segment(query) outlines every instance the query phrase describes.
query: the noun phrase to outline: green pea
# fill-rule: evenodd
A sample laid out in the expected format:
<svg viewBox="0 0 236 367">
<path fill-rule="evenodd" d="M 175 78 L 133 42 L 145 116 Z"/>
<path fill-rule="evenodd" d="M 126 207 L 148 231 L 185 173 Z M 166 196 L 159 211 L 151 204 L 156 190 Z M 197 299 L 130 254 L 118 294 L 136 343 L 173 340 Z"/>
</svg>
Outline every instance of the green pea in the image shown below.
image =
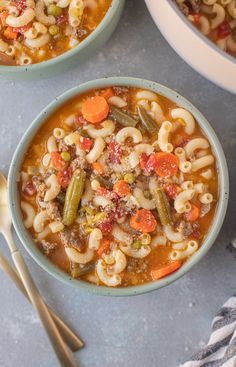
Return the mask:
<svg viewBox="0 0 236 367">
<path fill-rule="evenodd" d="M 68 161 L 71 159 L 71 156 L 69 152 L 65 151 L 61 153 L 61 157 L 63 160 L 67 162 Z"/>
<path fill-rule="evenodd" d="M 134 240 L 133 244 L 132 242 L 132 247 L 137 250 L 139 250 L 141 248 L 142 244 L 140 240 Z"/>
<path fill-rule="evenodd" d="M 135 177 L 133 173 L 127 173 L 126 175 L 125 173 L 124 180 L 124 181 L 128 183 L 129 184 L 130 184 L 134 183 L 135 179 Z"/>
<path fill-rule="evenodd" d="M 59 27 L 56 25 L 51 25 L 49 28 L 49 32 L 52 36 L 56 36 L 59 32 Z M 62 153 L 66 153 L 68 152 L 64 152 Z"/>
<path fill-rule="evenodd" d="M 62 9 L 56 5 L 55 4 L 51 4 L 47 7 L 47 11 L 48 15 L 52 15 L 56 17 L 61 15 L 62 13 Z"/>
</svg>

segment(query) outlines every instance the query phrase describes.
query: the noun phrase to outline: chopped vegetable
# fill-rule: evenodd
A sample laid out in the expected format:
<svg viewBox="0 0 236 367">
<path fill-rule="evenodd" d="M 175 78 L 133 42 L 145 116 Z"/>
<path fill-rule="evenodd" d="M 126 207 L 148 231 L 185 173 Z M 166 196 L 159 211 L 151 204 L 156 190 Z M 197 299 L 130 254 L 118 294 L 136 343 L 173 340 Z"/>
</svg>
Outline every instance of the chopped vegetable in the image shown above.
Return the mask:
<svg viewBox="0 0 236 367">
<path fill-rule="evenodd" d="M 148 133 L 149 134 L 154 137 L 155 136 L 157 135 L 158 131 L 156 122 L 154 121 L 150 115 L 149 116 L 143 106 L 137 106 L 137 109 L 138 113 L 141 123 L 144 128 Z"/>
<path fill-rule="evenodd" d="M 77 263 L 72 263 L 71 266 L 71 275 L 73 278 L 77 278 L 81 276 L 85 275 L 93 271 L 94 271 L 95 267 L 95 263 L 94 262 L 92 263 L 85 264 L 81 269 L 81 266 Z"/>
<path fill-rule="evenodd" d="M 128 126 L 135 127 L 138 122 L 137 120 L 132 117 L 132 116 L 125 112 L 121 109 L 112 105 L 109 105 L 111 114 L 113 119 L 121 125 L 126 127 Z"/>
<path fill-rule="evenodd" d="M 178 191 L 178 187 L 177 185 L 172 183 L 169 183 L 164 186 L 164 187 L 166 195 L 170 198 L 173 199 L 176 197 Z"/>
<path fill-rule="evenodd" d="M 6 26 L 7 24 L 6 25 L 6 20 L 9 15 L 9 12 L 8 11 L 4 11 L 0 13 L 0 18 L 2 26 Z"/>
<path fill-rule="evenodd" d="M 142 246 L 142 242 L 140 240 L 136 239 L 137 240 L 134 240 L 133 244 L 132 242 L 132 247 L 137 250 L 139 250 Z"/>
<path fill-rule="evenodd" d="M 105 119 L 107 116 L 109 112 L 109 107 L 107 102 L 105 98 L 101 96 L 95 96 L 87 99 L 83 102 L 82 109 L 82 114 L 85 119 L 90 122 L 94 124 L 98 123 Z"/>
<path fill-rule="evenodd" d="M 108 180 L 101 176 L 95 176 L 94 179 L 97 180 L 98 180 L 98 181 L 101 185 L 107 189 L 109 189 L 109 190 L 113 188 L 113 187 L 112 183 Z"/>
<path fill-rule="evenodd" d="M 140 165 L 141 169 L 142 169 L 144 170 L 147 164 L 148 160 L 148 155 L 147 157 L 146 153 L 141 153 L 139 158 L 140 162 L 139 161 Z"/>
<path fill-rule="evenodd" d="M 169 203 L 166 197 L 166 195 L 164 189 L 160 188 L 159 188 L 155 191 L 155 195 L 156 205 L 157 209 L 161 223 L 164 226 L 170 224 L 171 220 Z"/>
<path fill-rule="evenodd" d="M 185 217 L 187 221 L 193 222 L 197 220 L 199 216 L 200 212 L 200 211 L 199 207 L 193 204 L 191 204 L 191 210 L 189 212 L 185 213 Z"/>
<path fill-rule="evenodd" d="M 118 195 L 118 196 L 123 197 L 129 194 L 130 193 L 130 189 L 129 186 L 125 180 L 117 180 L 113 187 L 114 192 Z"/>
<path fill-rule="evenodd" d="M 176 174 L 178 171 L 178 166 L 179 162 L 177 156 L 171 153 L 170 153 L 159 152 L 155 154 L 156 158 L 155 171 L 160 177 L 170 177 L 176 175 Z"/>
<path fill-rule="evenodd" d="M 106 89 L 105 89 L 100 92 L 100 96 L 104 97 L 106 100 L 107 100 L 114 95 L 113 89 L 110 87 Z"/>
<path fill-rule="evenodd" d="M 102 255 L 102 254 L 108 252 L 110 248 L 110 240 L 105 238 L 106 239 L 103 239 L 101 240 L 99 249 L 97 250 L 97 254 L 100 258 Z"/>
<path fill-rule="evenodd" d="M 71 167 L 67 167 L 69 168 L 65 168 L 59 171 L 57 175 L 57 181 L 62 188 L 67 188 L 70 182 L 72 175 L 72 171 Z"/>
<path fill-rule="evenodd" d="M 94 171 L 95 171 L 99 174 L 101 175 L 104 174 L 104 170 L 102 166 L 99 162 L 94 162 L 92 165 Z"/>
<path fill-rule="evenodd" d="M 75 170 L 72 177 L 66 192 L 65 202 L 63 210 L 63 224 L 68 226 L 72 225 L 76 218 L 77 212 L 79 205 L 84 189 L 86 175 L 84 171 L 82 170 Z"/>
<path fill-rule="evenodd" d="M 15 30 L 11 27 L 9 26 L 5 29 L 4 34 L 4 35 L 7 39 L 12 40 L 16 40 L 18 36 L 18 33 L 14 31 Z"/>
<path fill-rule="evenodd" d="M 59 203 L 63 205 L 64 205 L 65 201 L 65 193 L 61 191 L 57 196 L 56 198 Z"/>
<path fill-rule="evenodd" d="M 54 4 L 50 4 L 49 6 L 48 4 L 47 11 L 48 15 L 52 15 L 56 17 L 60 16 L 61 14 L 62 16 L 62 8 Z"/>
<path fill-rule="evenodd" d="M 55 25 L 51 25 L 49 28 L 49 33 L 53 36 L 57 36 L 55 35 L 59 34 L 60 30 L 59 26 Z"/>
<path fill-rule="evenodd" d="M 61 170 L 65 164 L 65 163 L 62 158 L 60 153 L 58 152 L 53 152 L 49 155 L 51 155 L 51 160 L 53 165 L 57 170 Z"/>
<path fill-rule="evenodd" d="M 136 213 L 131 216 L 130 221 L 130 226 L 134 229 L 143 233 L 153 232 L 156 228 L 157 224 L 157 222 L 151 211 L 146 209 L 140 209 L 136 211 Z"/>
<path fill-rule="evenodd" d="M 71 157 L 70 153 L 66 151 L 65 151 L 61 153 L 61 157 L 65 162 L 70 161 Z"/>
<path fill-rule="evenodd" d="M 125 173 L 124 180 L 124 181 L 128 183 L 129 184 L 131 184 L 135 182 L 135 175 L 132 173 L 127 173 L 126 175 Z"/>
<path fill-rule="evenodd" d="M 217 31 L 217 35 L 219 39 L 221 39 L 225 38 L 231 34 L 232 30 L 229 22 L 225 20 L 226 21 L 224 21 L 218 26 Z"/>
<path fill-rule="evenodd" d="M 91 149 L 93 144 L 92 140 L 86 137 L 81 136 L 80 139 L 79 143 L 79 147 L 84 151 L 89 152 Z"/>
<path fill-rule="evenodd" d="M 181 261 L 177 260 L 169 264 L 164 266 L 161 268 L 154 268 L 150 270 L 150 274 L 153 280 L 157 280 L 166 276 L 174 272 L 180 268 L 182 264 Z"/>
</svg>

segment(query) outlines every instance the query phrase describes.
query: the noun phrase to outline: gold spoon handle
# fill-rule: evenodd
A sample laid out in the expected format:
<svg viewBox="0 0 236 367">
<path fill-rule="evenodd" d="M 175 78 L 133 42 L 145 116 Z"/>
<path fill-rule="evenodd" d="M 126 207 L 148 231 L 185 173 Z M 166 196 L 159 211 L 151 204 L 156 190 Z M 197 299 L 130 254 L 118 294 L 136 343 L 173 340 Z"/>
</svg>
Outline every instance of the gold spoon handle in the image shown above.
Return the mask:
<svg viewBox="0 0 236 367">
<path fill-rule="evenodd" d="M 80 339 L 66 324 L 47 304 L 47 307 L 63 338 L 72 351 L 75 352 L 79 349 L 83 347 L 83 343 Z M 28 295 L 20 278 L 16 271 L 10 264 L 6 258 L 0 253 L 0 269 L 13 281 L 16 286 L 26 298 L 30 301 Z"/>
<path fill-rule="evenodd" d="M 22 256 L 16 247 L 11 234 L 10 230 L 3 233 L 11 251 L 12 258 L 29 298 L 41 321 L 47 334 L 61 367 L 76 367 L 76 363 L 73 357 L 72 353 L 66 345 L 59 332 L 37 288 L 34 282 L 26 265 Z"/>
</svg>

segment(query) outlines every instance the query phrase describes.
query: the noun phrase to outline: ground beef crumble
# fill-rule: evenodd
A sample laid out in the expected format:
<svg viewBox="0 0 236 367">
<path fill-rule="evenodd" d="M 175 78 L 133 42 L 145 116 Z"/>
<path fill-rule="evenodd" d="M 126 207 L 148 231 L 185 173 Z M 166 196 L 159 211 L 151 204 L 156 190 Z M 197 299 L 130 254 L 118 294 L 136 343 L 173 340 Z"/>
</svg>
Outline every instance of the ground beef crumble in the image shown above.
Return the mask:
<svg viewBox="0 0 236 367">
<path fill-rule="evenodd" d="M 55 220 L 61 221 L 62 218 L 60 210 L 60 207 L 58 203 L 54 201 L 51 201 L 47 203 L 46 210 L 49 218 L 54 221 Z"/>
<path fill-rule="evenodd" d="M 50 256 L 54 250 L 58 247 L 58 244 L 56 243 L 49 242 L 43 239 L 41 240 L 37 240 L 37 241 L 39 244 L 42 251 L 46 256 Z"/>
</svg>

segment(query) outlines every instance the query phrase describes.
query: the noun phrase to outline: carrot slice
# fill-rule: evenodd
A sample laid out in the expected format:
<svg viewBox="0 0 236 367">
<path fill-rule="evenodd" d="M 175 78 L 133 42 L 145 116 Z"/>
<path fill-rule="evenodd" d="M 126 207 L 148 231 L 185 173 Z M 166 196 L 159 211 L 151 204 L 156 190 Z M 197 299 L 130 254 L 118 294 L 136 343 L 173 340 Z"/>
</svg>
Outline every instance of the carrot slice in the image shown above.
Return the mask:
<svg viewBox="0 0 236 367">
<path fill-rule="evenodd" d="M 93 170 L 94 170 L 101 175 L 104 173 L 104 170 L 102 166 L 99 162 L 95 162 L 92 164 Z"/>
<path fill-rule="evenodd" d="M 109 106 L 105 98 L 101 96 L 95 96 L 87 99 L 83 102 L 82 109 L 82 114 L 85 119 L 86 120 L 90 122 L 95 124 L 100 122 L 106 118 L 109 112 Z"/>
<path fill-rule="evenodd" d="M 191 204 L 191 210 L 189 212 L 185 213 L 185 216 L 186 220 L 192 222 L 198 219 L 200 212 L 200 211 L 199 207 L 193 204 Z"/>
<path fill-rule="evenodd" d="M 150 274 L 153 280 L 156 280 L 164 277 L 174 272 L 181 267 L 182 264 L 181 261 L 177 260 L 169 264 L 164 266 L 161 268 L 155 269 L 157 268 L 151 269 Z"/>
<path fill-rule="evenodd" d="M 6 26 L 7 24 L 6 25 L 6 20 L 9 14 L 9 12 L 8 11 L 4 11 L 0 13 L 0 18 L 2 25 L 2 26 Z"/>
<path fill-rule="evenodd" d="M 112 88 L 111 87 L 106 89 L 105 89 L 100 92 L 100 96 L 104 97 L 107 101 L 110 97 L 114 96 L 114 93 Z"/>
<path fill-rule="evenodd" d="M 102 239 L 100 246 L 97 251 L 97 255 L 100 257 L 101 257 L 103 253 L 107 252 L 110 248 L 110 240 L 108 239 Z"/>
<path fill-rule="evenodd" d="M 4 32 L 4 35 L 7 39 L 14 40 L 18 37 L 18 33 L 13 30 L 15 29 L 11 27 L 7 27 Z"/>
<path fill-rule="evenodd" d="M 113 187 L 114 192 L 115 191 L 118 196 L 123 197 L 129 194 L 130 193 L 130 189 L 128 184 L 123 180 L 119 180 L 116 182 L 115 183 Z"/>
<path fill-rule="evenodd" d="M 177 173 L 178 169 L 178 163 L 179 165 L 178 157 L 171 153 L 159 152 L 157 154 L 156 152 L 155 172 L 161 177 L 169 177 L 173 176 Z"/>
<path fill-rule="evenodd" d="M 130 226 L 134 229 L 143 233 L 146 233 L 151 232 L 155 230 L 157 225 L 157 222 L 151 211 L 146 209 L 139 209 L 135 214 L 131 216 L 130 221 Z"/>
</svg>

